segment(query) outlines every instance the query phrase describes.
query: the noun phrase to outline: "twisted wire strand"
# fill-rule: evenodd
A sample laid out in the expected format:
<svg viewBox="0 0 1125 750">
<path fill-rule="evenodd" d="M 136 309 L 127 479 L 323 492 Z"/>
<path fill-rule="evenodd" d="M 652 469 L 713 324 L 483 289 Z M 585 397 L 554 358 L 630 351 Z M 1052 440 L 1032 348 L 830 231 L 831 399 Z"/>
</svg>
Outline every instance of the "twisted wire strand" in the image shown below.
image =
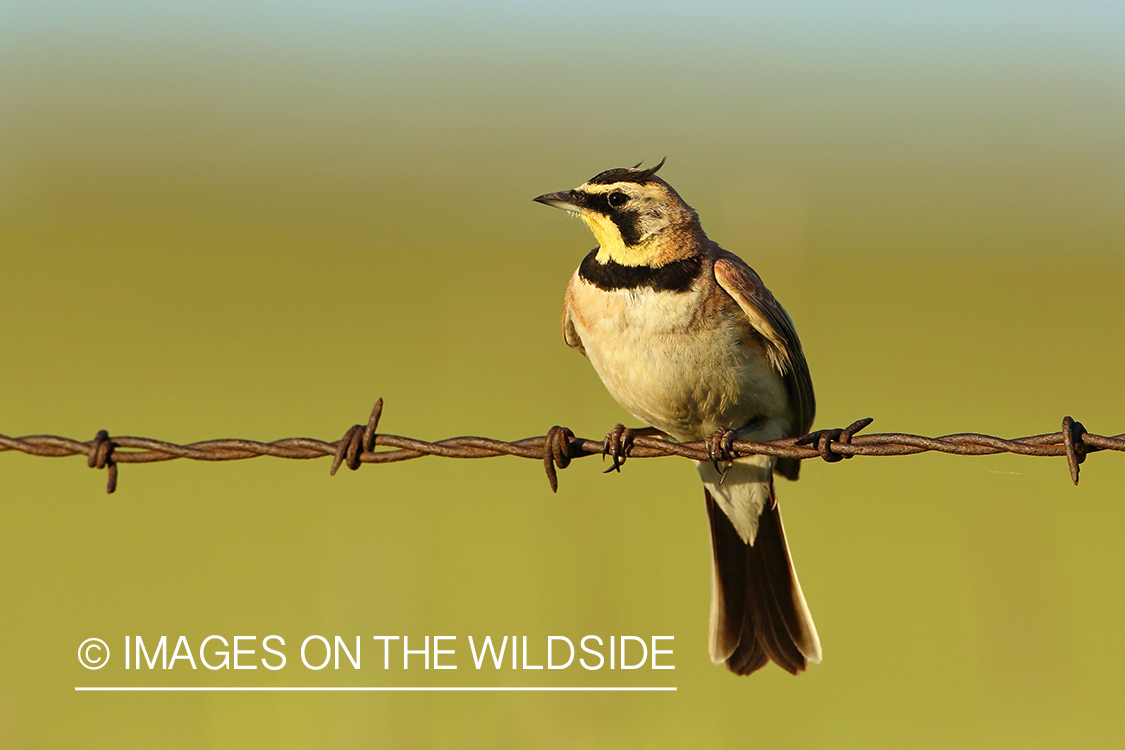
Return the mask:
<svg viewBox="0 0 1125 750">
<path fill-rule="evenodd" d="M 354 425 L 341 439 L 331 442 L 308 438 L 288 438 L 267 442 L 239 439 L 217 439 L 181 445 L 145 437 L 111 436 L 104 429 L 90 442 L 52 435 L 0 436 L 0 451 L 15 451 L 42 457 L 86 456 L 90 467 L 107 470 L 107 493 L 116 490 L 118 464 L 158 462 L 179 459 L 203 461 L 241 460 L 263 456 L 290 459 L 333 457 L 332 474 L 343 464 L 354 470 L 364 463 L 382 464 L 433 456 L 449 458 L 486 458 L 506 455 L 543 461 L 552 490 L 557 490 L 557 469 L 565 469 L 573 458 L 607 454 L 607 441 L 577 437 L 568 429 L 556 426 L 545 435 L 510 442 L 478 436 L 454 437 L 432 442 L 376 432 L 384 401 L 378 400 L 366 425 Z M 1125 452 L 1125 433 L 1108 437 L 1087 432 L 1081 424 L 1066 416 L 1059 432 L 1009 439 L 975 433 L 962 433 L 933 437 L 901 433 L 855 434 L 870 424 L 871 418 L 859 420 L 846 428 L 822 430 L 798 437 L 762 442 L 733 441 L 730 457 L 761 455 L 799 459 L 821 458 L 830 462 L 855 456 L 901 456 L 933 451 L 956 455 L 986 455 L 1010 453 L 1032 456 L 1067 456 L 1072 481 L 1078 484 L 1079 466 L 1089 453 L 1104 450 Z M 678 456 L 699 461 L 716 460 L 707 441 L 678 443 L 663 439 L 630 435 L 621 445 L 618 460 Z"/>
</svg>

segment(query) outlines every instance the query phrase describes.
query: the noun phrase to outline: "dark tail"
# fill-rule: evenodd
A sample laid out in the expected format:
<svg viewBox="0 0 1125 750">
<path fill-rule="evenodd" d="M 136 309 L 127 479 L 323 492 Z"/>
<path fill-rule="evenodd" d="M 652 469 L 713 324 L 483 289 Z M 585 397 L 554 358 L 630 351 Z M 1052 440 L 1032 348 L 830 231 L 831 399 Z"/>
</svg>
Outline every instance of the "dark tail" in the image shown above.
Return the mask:
<svg viewBox="0 0 1125 750">
<path fill-rule="evenodd" d="M 820 643 L 789 555 L 780 514 L 770 478 L 770 502 L 759 517 L 757 532 L 752 544 L 745 543 L 707 489 L 705 496 L 710 523 L 714 561 L 711 624 L 711 655 L 716 662 L 724 660 L 730 670 L 741 675 L 750 674 L 772 660 L 794 675 L 804 671 L 809 660 L 820 661 Z"/>
</svg>

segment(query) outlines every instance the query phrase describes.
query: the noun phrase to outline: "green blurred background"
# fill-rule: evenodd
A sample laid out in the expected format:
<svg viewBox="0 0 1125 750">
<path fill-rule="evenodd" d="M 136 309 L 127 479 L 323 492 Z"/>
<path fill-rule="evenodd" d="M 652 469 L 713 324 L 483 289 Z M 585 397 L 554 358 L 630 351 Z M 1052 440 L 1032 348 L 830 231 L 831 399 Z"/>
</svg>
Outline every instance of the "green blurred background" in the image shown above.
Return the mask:
<svg viewBox="0 0 1125 750">
<path fill-rule="evenodd" d="M 496 1 L 483 3 L 0 3 L 0 433 L 92 437 L 98 429 L 183 442 L 215 438 L 337 437 L 384 396 L 383 431 L 433 439 L 468 433 L 518 439 L 562 423 L 591 438 L 627 418 L 558 331 L 562 290 L 593 240 L 584 227 L 529 201 L 612 167 L 669 157 L 663 174 L 699 212 L 710 235 L 754 265 L 796 320 L 814 376 L 822 428 L 873 415 L 873 430 L 1017 436 L 1055 431 L 1066 413 L 1103 435 L 1125 431 L 1120 375 L 1125 367 L 1125 11 L 1116 3 L 795 3 L 785 5 L 563 2 L 547 7 Z M 683 460 L 637 461 L 609 477 L 592 458 L 573 464 L 552 496 L 537 462 L 422 460 L 329 476 L 326 460 L 124 465 L 115 496 L 83 461 L 0 454 L 0 745 L 13 748 L 584 747 L 1120 747 L 1125 740 L 1121 649 L 1125 456 L 1093 455 L 1075 489 L 1060 458 L 924 456 L 806 464 L 800 483 L 779 485 L 794 556 L 825 647 L 824 662 L 796 680 L 774 667 L 740 680 L 707 660 L 708 536 L 696 471 Z M 355 635 L 468 635 L 675 635 L 675 672 L 476 672 L 462 655 L 457 672 L 381 671 L 376 649 L 364 643 L 364 670 L 307 672 L 295 665 L 294 642 L 309 633 Z M 124 635 L 212 635 L 284 634 L 291 664 L 282 672 L 124 672 L 119 653 Z M 675 694 L 75 694 L 75 685 L 676 685 Z M 94 635 L 119 649 L 108 668 L 89 673 L 75 662 L 77 644 Z"/>
</svg>

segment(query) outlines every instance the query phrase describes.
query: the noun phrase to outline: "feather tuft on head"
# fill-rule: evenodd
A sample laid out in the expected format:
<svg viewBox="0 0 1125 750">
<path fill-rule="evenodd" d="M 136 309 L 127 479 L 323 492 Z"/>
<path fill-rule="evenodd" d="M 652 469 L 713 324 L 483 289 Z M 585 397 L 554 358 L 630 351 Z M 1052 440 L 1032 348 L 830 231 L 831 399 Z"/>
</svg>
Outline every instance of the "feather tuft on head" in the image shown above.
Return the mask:
<svg viewBox="0 0 1125 750">
<path fill-rule="evenodd" d="M 646 169 L 640 169 L 641 162 L 630 168 L 618 168 L 607 170 L 597 175 L 588 181 L 589 184 L 612 184 L 622 182 L 628 182 L 642 184 L 652 181 L 656 173 L 665 163 L 667 157 L 665 157 L 653 167 Z"/>
</svg>

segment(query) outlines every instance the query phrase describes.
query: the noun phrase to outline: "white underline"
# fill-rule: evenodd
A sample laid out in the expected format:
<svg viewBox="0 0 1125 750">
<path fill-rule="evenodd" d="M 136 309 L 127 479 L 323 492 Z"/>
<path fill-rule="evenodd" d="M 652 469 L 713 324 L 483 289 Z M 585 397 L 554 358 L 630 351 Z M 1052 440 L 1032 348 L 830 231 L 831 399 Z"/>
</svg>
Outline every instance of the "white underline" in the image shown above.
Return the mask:
<svg viewBox="0 0 1125 750">
<path fill-rule="evenodd" d="M 78 686 L 73 689 L 77 692 L 521 692 L 643 692 L 676 691 L 676 686 L 663 687 L 563 687 L 559 686 L 531 687 L 500 686 L 496 687 L 482 686 L 456 687 L 452 686 L 419 687 L 401 686 L 261 686 L 239 687 L 205 686 L 197 687 L 183 686 L 171 687 L 155 686 L 151 687 L 135 686 Z"/>
</svg>

